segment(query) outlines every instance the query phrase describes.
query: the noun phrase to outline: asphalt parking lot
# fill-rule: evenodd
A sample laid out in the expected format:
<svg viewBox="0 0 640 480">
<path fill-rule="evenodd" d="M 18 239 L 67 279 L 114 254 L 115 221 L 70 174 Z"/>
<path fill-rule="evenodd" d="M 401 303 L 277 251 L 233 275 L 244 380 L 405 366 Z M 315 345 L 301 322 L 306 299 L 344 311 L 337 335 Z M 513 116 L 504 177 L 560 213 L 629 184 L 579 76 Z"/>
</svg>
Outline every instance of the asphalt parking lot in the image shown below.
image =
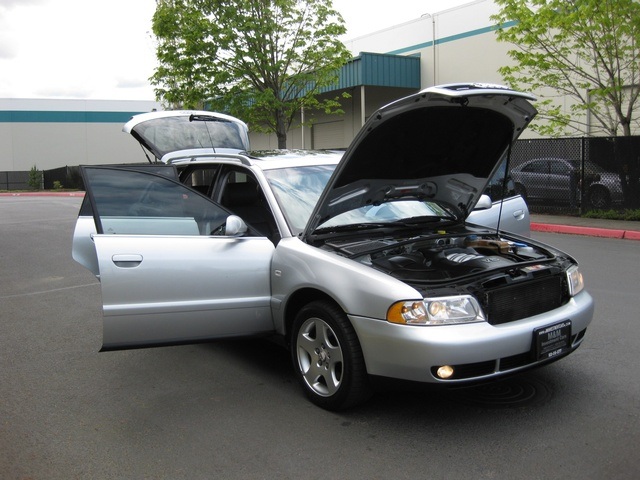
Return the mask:
<svg viewBox="0 0 640 480">
<path fill-rule="evenodd" d="M 493 385 L 453 391 L 436 391 L 405 385 L 379 392 L 367 405 L 345 412 L 327 412 L 308 403 L 295 382 L 286 351 L 266 340 L 238 340 L 199 345 L 101 353 L 101 287 L 94 277 L 71 259 L 71 234 L 81 199 L 60 197 L 2 197 L 0 203 L 0 477 L 4 479 L 315 479 L 334 478 L 357 479 L 636 479 L 640 470 L 640 375 L 637 356 L 640 349 L 639 297 L 640 271 L 640 241 L 534 232 L 535 237 L 573 253 L 581 263 L 589 290 L 596 300 L 596 315 L 583 346 L 571 356 L 551 366 Z"/>
</svg>

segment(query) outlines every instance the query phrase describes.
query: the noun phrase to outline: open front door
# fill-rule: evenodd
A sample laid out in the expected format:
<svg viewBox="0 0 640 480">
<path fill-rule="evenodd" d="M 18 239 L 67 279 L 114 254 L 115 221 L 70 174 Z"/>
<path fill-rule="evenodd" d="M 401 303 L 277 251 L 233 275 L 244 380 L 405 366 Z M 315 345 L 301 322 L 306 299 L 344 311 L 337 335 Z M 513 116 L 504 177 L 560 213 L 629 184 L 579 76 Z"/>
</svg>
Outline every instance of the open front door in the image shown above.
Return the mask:
<svg viewBox="0 0 640 480">
<path fill-rule="evenodd" d="M 93 237 L 102 289 L 104 317 L 103 350 L 197 342 L 220 337 L 249 335 L 273 331 L 270 311 L 270 295 L 269 272 L 274 246 L 266 237 L 254 236 L 249 232 L 241 236 L 224 236 L 224 226 L 229 212 L 176 181 L 154 173 L 107 167 L 83 167 L 83 176 L 93 212 L 97 232 Z"/>
</svg>

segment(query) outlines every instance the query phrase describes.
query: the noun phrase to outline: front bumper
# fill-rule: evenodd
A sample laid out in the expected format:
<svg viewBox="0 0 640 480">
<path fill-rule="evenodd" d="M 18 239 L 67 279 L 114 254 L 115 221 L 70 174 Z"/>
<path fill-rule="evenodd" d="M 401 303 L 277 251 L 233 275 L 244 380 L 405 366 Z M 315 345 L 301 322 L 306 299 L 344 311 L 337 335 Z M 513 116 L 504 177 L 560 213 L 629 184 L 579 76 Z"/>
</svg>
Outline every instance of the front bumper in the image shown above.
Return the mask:
<svg viewBox="0 0 640 480">
<path fill-rule="evenodd" d="M 582 342 L 586 328 L 592 320 L 594 308 L 592 297 L 584 290 L 561 307 L 545 313 L 513 322 L 493 326 L 485 322 L 445 326 L 415 326 L 399 325 L 375 319 L 350 315 L 350 319 L 358 335 L 369 374 L 421 382 L 449 384 L 457 384 L 491 379 L 547 363 L 551 360 L 538 361 L 532 353 L 533 347 L 534 329 L 569 320 L 571 321 L 571 351 L 575 350 Z M 454 365 L 459 373 L 451 379 L 442 380 L 434 376 L 433 369 L 443 365 Z"/>
</svg>

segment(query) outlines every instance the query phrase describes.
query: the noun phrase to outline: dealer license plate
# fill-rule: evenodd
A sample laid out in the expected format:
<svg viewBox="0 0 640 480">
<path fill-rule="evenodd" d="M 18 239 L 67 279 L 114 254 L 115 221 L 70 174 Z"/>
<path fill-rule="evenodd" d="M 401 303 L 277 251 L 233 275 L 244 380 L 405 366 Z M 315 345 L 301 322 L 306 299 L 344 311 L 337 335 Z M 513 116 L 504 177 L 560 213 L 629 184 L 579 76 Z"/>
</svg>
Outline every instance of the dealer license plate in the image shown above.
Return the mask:
<svg viewBox="0 0 640 480">
<path fill-rule="evenodd" d="M 550 326 L 538 328 L 534 330 L 534 344 L 536 351 L 536 358 L 540 360 L 550 359 L 568 353 L 571 347 L 570 343 L 571 333 L 571 321 L 567 320 Z"/>
</svg>

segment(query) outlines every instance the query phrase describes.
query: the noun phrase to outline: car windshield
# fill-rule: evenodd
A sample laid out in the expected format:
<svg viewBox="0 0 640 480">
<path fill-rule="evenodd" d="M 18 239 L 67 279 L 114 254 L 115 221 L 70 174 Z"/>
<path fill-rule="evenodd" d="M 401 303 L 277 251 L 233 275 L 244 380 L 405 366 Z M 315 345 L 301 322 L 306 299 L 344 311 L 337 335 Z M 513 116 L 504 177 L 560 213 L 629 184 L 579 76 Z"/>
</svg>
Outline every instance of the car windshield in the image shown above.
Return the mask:
<svg viewBox="0 0 640 480">
<path fill-rule="evenodd" d="M 336 165 L 320 165 L 318 166 L 307 166 L 269 170 L 264 172 L 274 194 L 293 233 L 296 234 L 301 233 L 308 222 L 310 216 Z"/>
<path fill-rule="evenodd" d="M 265 175 L 293 233 L 297 234 L 303 231 L 315 206 L 331 175 L 336 165 L 319 165 L 269 170 L 265 171 Z M 453 215 L 437 203 L 415 199 L 397 199 L 378 205 L 369 205 L 342 213 L 318 226 L 318 230 L 354 225 L 362 227 L 373 226 L 379 224 L 431 222 L 443 219 L 454 219 Z"/>
<path fill-rule="evenodd" d="M 436 203 L 417 199 L 402 199 L 383 203 L 379 205 L 369 205 L 345 212 L 319 225 L 318 230 L 330 229 L 337 227 L 356 225 L 360 227 L 399 224 L 413 224 L 438 221 L 442 219 L 456 219 L 453 215 Z"/>
</svg>

